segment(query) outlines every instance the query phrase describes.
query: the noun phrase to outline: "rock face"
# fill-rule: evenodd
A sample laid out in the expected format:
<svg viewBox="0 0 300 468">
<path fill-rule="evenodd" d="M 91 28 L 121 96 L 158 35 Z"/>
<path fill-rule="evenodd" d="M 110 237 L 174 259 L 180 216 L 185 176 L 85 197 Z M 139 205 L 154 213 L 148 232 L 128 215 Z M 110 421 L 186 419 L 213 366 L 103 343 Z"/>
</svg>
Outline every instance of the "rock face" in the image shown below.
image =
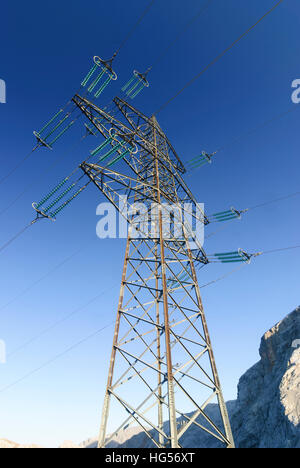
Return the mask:
<svg viewBox="0 0 300 468">
<path fill-rule="evenodd" d="M 58 448 L 63 449 L 79 449 L 80 447 L 72 442 L 73 441 L 64 441 L 62 445 Z"/>
<path fill-rule="evenodd" d="M 238 397 L 236 401 L 227 402 L 227 405 L 236 444 L 238 448 L 300 448 L 300 306 L 282 321 L 269 330 L 263 337 L 261 341 L 260 352 L 261 360 L 245 373 L 241 378 L 238 385 Z M 149 448 L 153 446 L 150 439 L 142 432 L 138 433 L 132 437 L 131 433 L 125 431 L 115 440 L 107 446 L 114 448 L 136 448 L 140 447 Z M 218 447 L 218 442 L 196 427 L 185 434 L 181 440 L 183 446 L 190 448 L 207 448 Z M 220 420 L 217 405 L 209 405 L 205 411 L 217 424 Z M 96 446 L 94 442 L 83 446 L 92 448 Z M 123 444 L 123 439 L 127 439 Z"/>
<path fill-rule="evenodd" d="M 300 448 L 300 348 L 298 340 L 300 339 L 300 307 L 266 333 L 262 339 L 260 349 L 261 360 L 243 375 L 238 385 L 238 397 L 235 410 L 232 416 L 232 424 L 237 446 L 243 448 Z"/>
<path fill-rule="evenodd" d="M 21 445 L 11 441 L 4 439 L 0 439 L 0 448 L 17 449 L 29 449 L 36 448 L 34 449 L 42 448 L 36 445 Z"/>
<path fill-rule="evenodd" d="M 112 448 L 134 448 L 134 444 L 137 436 L 139 443 L 139 447 L 145 447 L 145 445 L 149 440 L 148 436 L 143 433 L 141 428 L 135 426 L 119 432 L 117 436 L 106 446 Z M 81 448 L 97 448 L 98 443 L 98 439 L 89 439 L 80 445 Z"/>
</svg>

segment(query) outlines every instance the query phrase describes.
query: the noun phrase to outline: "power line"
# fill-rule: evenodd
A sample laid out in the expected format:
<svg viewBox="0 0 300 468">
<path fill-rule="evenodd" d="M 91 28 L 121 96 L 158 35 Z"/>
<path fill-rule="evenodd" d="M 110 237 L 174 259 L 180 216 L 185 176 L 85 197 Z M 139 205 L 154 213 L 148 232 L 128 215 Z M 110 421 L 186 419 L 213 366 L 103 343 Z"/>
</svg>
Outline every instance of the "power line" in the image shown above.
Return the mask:
<svg viewBox="0 0 300 468">
<path fill-rule="evenodd" d="M 249 263 L 244 263 L 239 266 L 228 273 L 208 283 L 201 286 L 200 285 L 200 289 L 207 287 L 223 280 L 240 270 L 244 267 L 249 265 Z M 261 253 L 254 255 L 258 257 L 262 255 L 286 251 L 298 249 L 300 248 L 300 245 L 297 245 L 297 246 L 275 249 L 267 251 L 259 252 Z"/>
<path fill-rule="evenodd" d="M 238 43 L 247 35 L 261 22 L 279 6 L 284 0 L 280 0 L 253 25 L 249 28 L 240 36 L 228 47 L 213 60 L 204 68 L 191 80 L 171 98 L 164 103 L 154 114 L 155 116 L 163 110 L 172 102 L 179 96 L 190 86 L 196 81 L 210 68 L 216 63 L 224 56 Z"/>
<path fill-rule="evenodd" d="M 25 193 L 27 193 L 29 190 L 33 185 L 33 183 L 31 183 L 26 186 L 24 190 L 18 194 L 16 198 L 14 198 L 10 204 L 0 211 L 0 216 L 1 216 L 6 212 L 13 206 L 15 205 L 15 203 L 21 199 Z M 46 170 L 42 172 L 42 177 L 46 175 L 55 167 L 61 162 L 61 156 L 59 156 Z M 71 147 L 69 151 L 67 152 L 71 151 L 88 136 L 88 134 L 83 136 L 80 140 L 73 145 Z"/>
<path fill-rule="evenodd" d="M 271 200 L 267 202 L 264 202 L 243 210 L 243 214 L 244 213 L 260 208 L 286 200 L 300 195 L 300 192 L 294 192 L 294 193 L 278 198 Z M 235 219 L 231 219 L 219 229 L 211 233 L 206 236 L 205 237 L 206 240 L 227 228 L 230 224 L 238 219 L 242 219 L 240 218 L 233 218 Z"/>
<path fill-rule="evenodd" d="M 37 148 L 37 145 L 36 147 L 32 149 L 30 153 L 29 153 L 12 169 L 3 177 L 0 180 L 0 185 L 8 179 L 18 168 L 22 166 L 25 161 L 29 159 L 32 154 Z"/>
<path fill-rule="evenodd" d="M 172 47 L 177 43 L 180 38 L 189 28 L 206 10 L 212 2 L 214 0 L 209 0 L 197 13 L 179 32 L 175 38 L 175 40 L 171 41 L 169 44 L 153 63 L 151 67 L 149 67 L 147 71 L 144 75 L 144 78 L 146 78 L 147 74 L 162 60 L 170 49 Z M 146 10 L 146 14 L 152 5 L 151 3 Z M 113 59 L 114 59 L 120 49 L 120 47 L 117 52 L 114 54 Z M 145 16 L 144 12 L 141 19 Z M 112 101 L 107 105 L 110 105 Z M 124 93 L 126 94 L 125 90 Z"/>
<path fill-rule="evenodd" d="M 115 323 L 113 322 L 112 322 L 107 325 L 97 330 L 83 339 L 77 342 L 73 345 L 61 353 L 57 355 L 40 366 L 29 372 L 22 377 L 8 385 L 0 389 L 0 393 L 4 392 L 25 380 L 29 377 L 33 375 L 59 359 L 67 354 L 71 351 L 78 347 L 82 344 L 88 341 L 93 338 L 100 333 L 110 327 Z"/>
<path fill-rule="evenodd" d="M 38 217 L 34 220 L 19 232 L 15 235 L 1 247 L 0 248 L 0 253 L 4 250 L 23 234 L 26 230 L 42 218 Z M 11 207 L 28 191 L 31 186 L 32 188 L 32 183 L 31 185 L 26 187 L 5 209 L 0 212 L 0 216 L 4 213 Z M 57 158 L 54 162 L 47 170 L 42 173 L 46 174 L 53 168 L 61 161 L 61 158 Z M 88 136 L 89 135 L 86 135 L 80 139 L 79 143 Z M 76 144 L 71 147 L 71 149 L 77 146 L 78 142 Z M 78 167 L 76 170 L 72 172 L 72 174 L 78 170 Z"/>
<path fill-rule="evenodd" d="M 100 333 L 113 325 L 115 322 L 113 321 L 104 327 L 100 328 L 91 334 L 77 342 L 73 345 L 61 353 L 57 355 L 53 358 L 45 362 L 45 363 L 26 374 L 24 376 L 13 382 L 7 386 L 0 389 L 0 393 L 4 392 L 25 380 L 29 377 L 36 373 L 45 368 L 49 365 L 58 360 L 77 347 L 93 338 Z M 75 314 L 77 312 L 83 309 L 89 304 L 94 301 L 106 292 L 106 290 L 100 294 L 92 299 L 85 305 L 75 311 L 43 331 L 38 335 L 22 345 L 10 354 L 12 355 L 14 354 L 41 336 L 45 333 Z M 202 289 L 218 282 L 224 279 L 233 274 L 248 264 L 249 263 L 244 263 L 227 274 L 200 287 Z M 300 248 L 300 244 L 296 246 L 294 246 L 266 251 L 261 252 L 255 255 L 256 257 L 260 255 L 285 251 Z"/>
<path fill-rule="evenodd" d="M 208 8 L 212 2 L 214 0 L 209 0 L 197 13 L 180 31 L 173 41 L 171 41 L 169 45 L 163 51 L 158 57 L 153 64 L 151 68 L 152 68 L 160 62 L 167 54 L 170 49 L 177 43 L 180 38 L 190 27 Z"/>
<path fill-rule="evenodd" d="M 151 67 L 152 68 L 163 58 L 174 44 L 177 43 L 180 38 L 186 31 L 206 10 L 212 2 L 214 0 L 209 0 L 200 10 L 186 25 L 179 33 L 176 37 L 174 41 L 173 40 Z M 136 23 L 130 31 L 115 53 L 113 57 L 114 59 L 116 56 L 124 46 L 125 44 L 130 38 L 136 29 L 142 21 L 149 11 L 156 0 L 152 0 L 146 8 Z M 26 157 L 22 160 L 4 177 L 0 181 L 0 185 L 16 171 L 31 155 L 37 148 L 36 146 Z M 10 205 L 0 212 L 0 216 L 10 208 L 26 193 L 27 189 L 26 189 L 16 197 Z"/>
<path fill-rule="evenodd" d="M 109 288 L 108 288 L 92 298 L 87 302 L 83 305 L 73 310 L 73 311 L 57 321 L 56 321 L 35 335 L 31 338 L 24 342 L 7 355 L 11 357 L 31 344 L 37 340 L 42 336 L 46 334 L 54 329 L 58 326 L 65 322 L 69 319 L 85 309 L 91 304 L 108 292 L 112 290 L 116 285 L 116 284 Z"/>
<path fill-rule="evenodd" d="M 150 3 L 143 12 L 139 19 L 131 29 L 130 31 L 114 54 L 113 59 L 115 58 L 126 43 L 130 38 L 136 29 L 150 10 L 156 0 L 152 0 Z M 12 170 L 3 177 L 0 180 L 0 185 L 12 175 L 16 170 L 20 168 L 23 164 L 32 154 L 38 147 L 38 145 L 33 148 L 33 149 L 30 153 L 23 158 Z M 63 110 L 69 105 L 71 101 L 69 101 L 66 105 L 63 109 Z"/>
<path fill-rule="evenodd" d="M 291 250 L 299 249 L 300 247 L 300 245 L 295 245 L 297 246 L 294 246 L 283 248 L 276 249 L 265 251 L 262 252 L 262 255 L 267 254 L 281 252 Z"/>
<path fill-rule="evenodd" d="M 253 206 L 249 208 L 244 209 L 239 211 L 240 214 L 243 214 L 247 212 L 273 204 L 295 197 L 300 195 L 300 191 L 299 191 L 281 197 L 270 200 L 266 202 L 263 202 L 259 204 Z M 214 215 L 207 215 L 207 217 L 208 219 L 212 217 Z M 236 218 L 233 220 L 238 219 L 240 218 Z"/>
<path fill-rule="evenodd" d="M 38 217 L 32 221 L 28 224 L 16 234 L 12 236 L 9 240 L 0 247 L 0 254 L 22 235 L 39 220 L 43 219 Z"/>
<path fill-rule="evenodd" d="M 31 151 L 31 152 L 26 155 L 23 159 L 19 161 L 16 166 L 12 169 L 1 179 L 0 180 L 0 185 L 18 170 L 31 156 L 40 146 L 38 143 Z M 75 123 L 81 116 L 81 114 L 78 114 L 78 117 L 75 118 L 73 122 Z M 63 110 L 71 103 L 71 99 L 65 106 L 62 110 Z M 69 114 L 68 117 L 72 116 L 71 115 L 75 110 L 74 108 Z"/>
<path fill-rule="evenodd" d="M 266 206 L 282 201 L 295 197 L 300 195 L 300 191 L 275 199 L 250 207 L 247 211 L 253 210 L 259 208 Z"/>
<path fill-rule="evenodd" d="M 203 289 L 211 285 L 221 281 L 224 279 L 225 279 L 230 276 L 244 267 L 248 265 L 248 263 L 243 263 L 238 267 L 234 269 L 228 273 L 208 283 L 201 286 L 200 285 L 200 289 Z"/>
<path fill-rule="evenodd" d="M 249 136 L 259 130 L 269 125 L 275 121 L 278 120 L 295 111 L 299 108 L 295 104 L 293 107 L 288 110 L 276 115 L 270 119 L 269 119 L 265 121 L 261 124 L 254 128 L 250 130 L 245 132 L 237 137 L 236 137 L 228 143 L 217 149 L 215 153 L 221 152 L 223 150 L 231 146 L 238 141 L 243 138 Z"/>
<path fill-rule="evenodd" d="M 152 0 L 145 9 L 137 21 L 131 29 L 120 45 L 116 51 L 114 55 L 115 58 L 131 37 L 137 28 L 148 13 L 152 7 L 156 0 Z"/>
<path fill-rule="evenodd" d="M 31 227 L 33 223 L 31 221 L 31 223 L 27 225 L 16 234 L 8 241 L 0 247 L 0 253 L 6 249 L 8 247 L 24 233 L 26 232 L 29 227 Z"/>
<path fill-rule="evenodd" d="M 294 106 L 288 110 L 276 115 L 270 119 L 267 120 L 255 127 L 248 131 L 244 132 L 237 137 L 236 137 L 229 142 L 218 148 L 210 157 L 211 158 L 222 151 L 228 148 L 240 140 L 247 137 L 261 129 L 282 118 L 297 110 L 299 106 Z M 193 173 L 192 171 L 197 169 L 203 165 L 199 159 L 198 164 L 197 163 L 196 157 L 191 160 L 187 161 L 188 166 L 189 164 L 188 171 L 190 177 Z"/>
<path fill-rule="evenodd" d="M 34 287 L 48 277 L 53 273 L 57 271 L 57 270 L 68 262 L 88 247 L 83 247 L 64 259 L 45 274 L 37 280 L 34 282 L 28 287 L 18 294 L 6 304 L 0 307 L 0 312 L 6 308 L 17 300 L 21 297 L 23 296 Z"/>
</svg>

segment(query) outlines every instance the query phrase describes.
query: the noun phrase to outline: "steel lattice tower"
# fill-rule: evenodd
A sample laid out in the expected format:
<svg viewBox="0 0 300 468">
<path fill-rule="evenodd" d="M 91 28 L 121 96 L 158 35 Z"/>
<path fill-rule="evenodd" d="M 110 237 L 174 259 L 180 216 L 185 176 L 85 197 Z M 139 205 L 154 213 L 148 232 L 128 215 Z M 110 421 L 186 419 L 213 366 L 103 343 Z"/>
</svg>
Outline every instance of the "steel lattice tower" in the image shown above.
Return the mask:
<svg viewBox="0 0 300 468">
<path fill-rule="evenodd" d="M 72 100 L 96 129 L 107 139 L 112 128 L 123 141 L 135 145 L 139 150 L 124 159 L 129 174 L 121 173 L 100 165 L 83 162 L 80 167 L 93 183 L 122 214 L 129 223 L 129 228 L 108 378 L 103 409 L 98 447 L 103 448 L 123 429 L 133 424 L 138 424 L 151 441 L 154 447 L 165 448 L 185 447 L 185 436 L 194 428 L 204 433 L 222 447 L 234 448 L 234 444 L 228 415 L 219 379 L 197 279 L 196 268 L 207 263 L 205 252 L 200 244 L 197 249 L 190 249 L 191 231 L 184 221 L 184 205 L 196 206 L 196 201 L 183 180 L 184 167 L 171 144 L 154 117 L 148 118 L 120 98 L 114 98 L 112 110 L 102 109 L 77 94 Z M 108 436 L 110 414 L 120 422 L 114 432 Z M 120 201 L 125 194 L 131 210 L 120 209 Z M 217 403 L 218 415 L 210 415 L 209 403 Z M 171 223 L 166 223 L 165 212 L 170 214 Z M 179 222 L 181 235 L 174 231 Z M 200 219 L 205 225 L 206 219 L 204 214 Z"/>
</svg>

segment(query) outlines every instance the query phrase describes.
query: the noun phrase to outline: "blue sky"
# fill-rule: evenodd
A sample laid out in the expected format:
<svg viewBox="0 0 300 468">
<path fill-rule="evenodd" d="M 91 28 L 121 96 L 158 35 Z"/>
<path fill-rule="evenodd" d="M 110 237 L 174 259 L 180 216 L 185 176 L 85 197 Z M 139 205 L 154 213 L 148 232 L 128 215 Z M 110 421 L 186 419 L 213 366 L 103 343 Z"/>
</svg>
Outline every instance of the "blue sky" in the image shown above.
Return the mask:
<svg viewBox="0 0 300 468">
<path fill-rule="evenodd" d="M 99 240 L 96 236 L 96 206 L 102 200 L 100 192 L 91 189 L 65 210 L 56 223 L 38 223 L 1 254 L 0 339 L 5 340 L 8 354 L 103 291 L 102 296 L 72 317 L 9 358 L 6 365 L 0 365 L 0 436 L 21 442 L 33 442 L 53 447 L 68 438 L 78 442 L 98 433 L 113 328 L 109 328 L 6 391 L 1 390 L 70 347 L 96 330 L 111 323 L 115 316 L 125 247 L 125 240 Z M 299 31 L 300 9 L 298 0 L 285 0 L 283 4 L 170 105 L 156 117 L 184 162 L 205 150 L 211 152 L 225 145 L 213 164 L 199 170 L 186 179 L 198 201 L 205 203 L 207 212 L 222 211 L 232 206 L 243 209 L 299 190 L 299 109 L 231 145 L 233 139 L 296 105 L 291 102 L 291 82 L 300 76 L 299 60 L 300 44 Z M 110 57 L 148 3 L 144 0 L 105 2 L 91 0 L 88 4 L 82 1 L 42 3 L 30 0 L 2 6 L 0 78 L 7 83 L 7 104 L 0 104 L 1 141 L 0 146 L 1 174 L 5 175 L 30 151 L 34 143 L 32 131 L 37 130 L 69 99 L 90 67 L 92 56 Z M 247 368 L 258 360 L 259 339 L 265 331 L 299 305 L 299 250 L 260 257 L 235 275 L 202 290 L 204 304 L 226 399 L 235 398 L 238 378 Z M 204 15 L 200 17 L 148 76 L 152 86 L 133 103 L 148 116 L 274 5 L 274 1 L 214 0 Z M 53 152 L 42 150 L 34 153 L 18 171 L 0 186 L 0 213 L 26 188 L 25 193 L 12 208 L 1 214 L 0 244 L 4 243 L 34 217 L 30 203 L 38 200 L 96 145 L 90 139 L 74 147 L 82 135 L 82 128 L 77 127 L 58 143 Z M 153 63 L 160 52 L 207 1 L 188 0 L 183 7 L 180 0 L 157 0 L 155 5 L 124 47 L 114 64 L 119 78 L 99 99 L 103 106 L 115 95 L 134 69 L 144 70 Z M 230 251 L 240 247 L 252 252 L 299 244 L 299 197 L 253 211 L 208 240 L 205 246 L 207 252 Z M 230 271 L 230 266 L 210 265 L 199 274 L 200 286 Z M 76 253 L 70 260 L 13 302 L 14 298 L 61 262 Z M 55 160 L 57 165 L 48 172 Z"/>
</svg>

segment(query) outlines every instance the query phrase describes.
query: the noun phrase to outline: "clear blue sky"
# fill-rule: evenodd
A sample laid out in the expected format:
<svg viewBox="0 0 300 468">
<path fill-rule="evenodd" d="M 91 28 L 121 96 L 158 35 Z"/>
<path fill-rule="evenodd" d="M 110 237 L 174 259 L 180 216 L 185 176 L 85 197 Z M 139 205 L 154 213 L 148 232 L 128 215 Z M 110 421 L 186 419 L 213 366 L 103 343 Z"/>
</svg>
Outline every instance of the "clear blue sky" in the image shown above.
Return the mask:
<svg viewBox="0 0 300 468">
<path fill-rule="evenodd" d="M 65 210 L 56 223 L 43 222 L 35 226 L 1 255 L 0 339 L 6 340 L 8 353 L 103 291 L 104 296 L 9 359 L 6 365 L 0 365 L 0 388 L 7 386 L 114 319 L 125 246 L 124 240 L 97 240 L 96 235 L 96 206 L 101 200 L 101 194 L 91 189 Z M 148 0 L 104 2 L 99 0 L 43 3 L 30 1 L 1 5 L 1 25 L 0 78 L 7 82 L 7 104 L 0 104 L 1 141 L 0 146 L 1 174 L 5 174 L 30 151 L 34 143 L 32 134 L 71 97 L 89 68 L 92 55 L 111 56 L 147 4 Z M 291 82 L 300 76 L 299 54 L 300 48 L 299 28 L 300 8 L 298 0 L 286 1 L 157 117 L 184 162 L 204 150 L 212 151 L 263 122 L 293 107 L 291 100 Z M 66 438 L 78 442 L 98 432 L 113 329 L 109 328 L 38 372 L 0 394 L 0 436 L 20 442 L 33 442 L 54 447 Z M 203 290 L 203 298 L 226 399 L 235 398 L 238 378 L 251 365 L 257 361 L 260 336 L 299 304 L 299 250 L 259 258 L 236 275 Z M 224 210 L 233 205 L 242 209 L 299 190 L 299 107 L 294 112 L 232 145 L 219 154 L 214 164 L 203 168 L 187 180 L 199 202 L 204 202 L 208 213 Z M 134 102 L 148 116 L 275 4 L 274 0 L 215 0 L 150 75 L 151 87 Z M 81 160 L 95 144 L 89 140 L 71 150 L 82 133 L 78 127 L 50 152 L 42 150 L 35 153 L 13 176 L 0 186 L 0 212 L 28 185 L 28 190 L 12 208 L 1 215 L 0 245 L 32 219 L 31 202 L 36 201 Z M 110 100 L 129 76 L 133 68 L 144 70 L 207 0 L 157 0 L 156 4 L 124 48 L 115 64 L 120 79 L 98 100 L 103 104 Z M 228 251 L 241 247 L 251 252 L 299 244 L 299 197 L 249 213 L 209 240 L 205 246 L 207 252 Z M 83 250 L 21 297 L 4 308 L 7 303 L 66 258 L 85 246 Z M 231 270 L 230 265 L 203 268 L 199 280 L 201 285 Z M 50 173 L 42 174 L 58 157 L 59 163 Z"/>
</svg>

